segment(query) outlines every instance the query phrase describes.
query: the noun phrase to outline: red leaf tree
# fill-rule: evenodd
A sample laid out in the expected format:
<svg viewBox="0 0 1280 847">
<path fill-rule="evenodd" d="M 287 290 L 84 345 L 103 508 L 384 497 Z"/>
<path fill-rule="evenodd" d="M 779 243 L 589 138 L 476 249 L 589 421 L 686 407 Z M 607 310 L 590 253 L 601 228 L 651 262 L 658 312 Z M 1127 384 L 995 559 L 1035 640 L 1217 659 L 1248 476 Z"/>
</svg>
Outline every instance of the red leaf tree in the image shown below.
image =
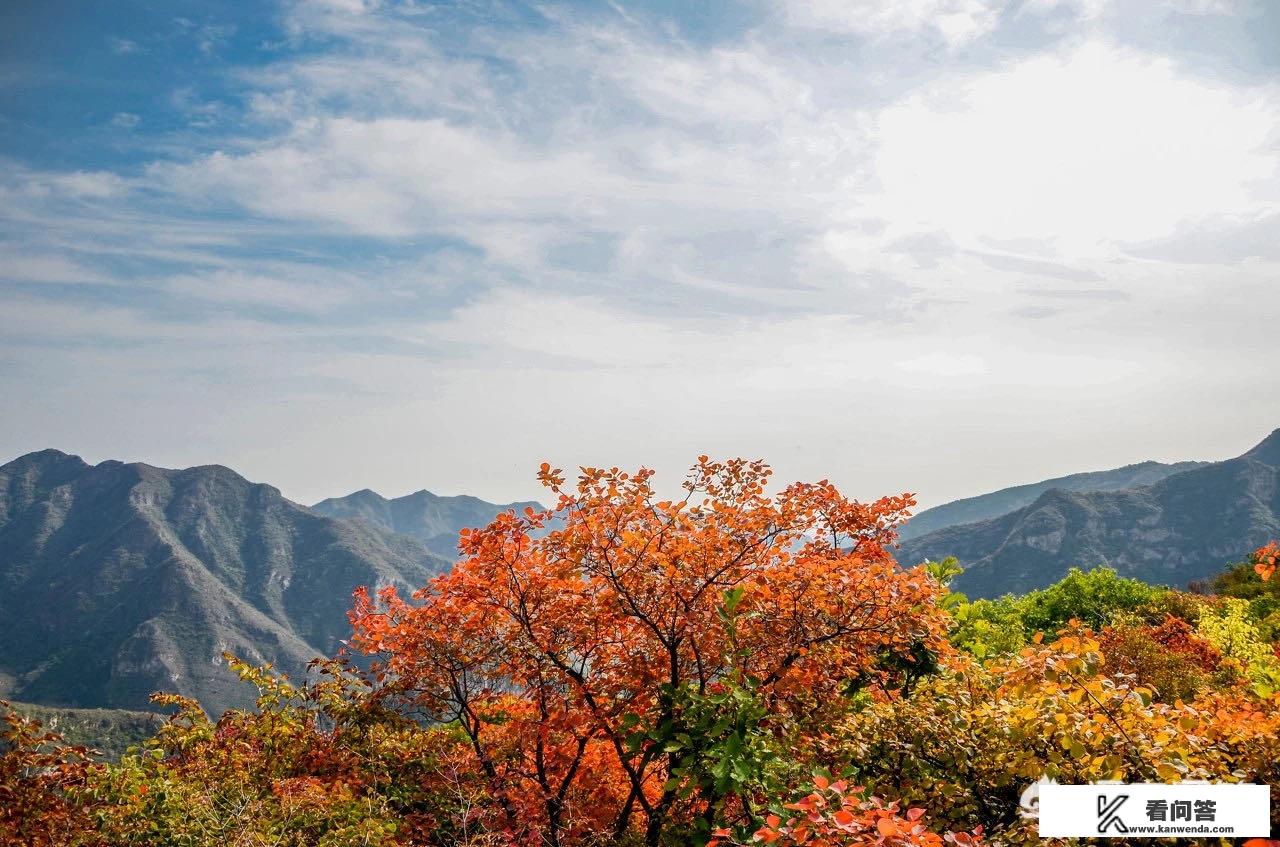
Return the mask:
<svg viewBox="0 0 1280 847">
<path fill-rule="evenodd" d="M 844 498 L 831 483 L 793 484 L 772 495 L 765 493 L 771 470 L 759 461 L 714 462 L 701 456 L 684 483 L 682 500 L 662 500 L 651 485 L 652 471 L 583 468 L 575 487 L 567 487 L 560 471 L 544 464 L 538 476 L 557 500 L 547 511 L 501 515 L 485 528 L 461 534 L 462 562 L 405 601 L 392 589 L 358 593 L 352 616 L 357 647 L 376 655 L 389 692 L 407 698 L 437 720 L 456 722 L 491 787 L 493 824 L 517 840 L 555 845 L 637 833 L 651 846 L 693 818 L 708 822 L 723 817 L 733 791 L 697 773 L 707 743 L 681 699 L 721 690 L 728 679 L 744 679 L 767 706 L 769 726 L 810 726 L 853 679 L 866 679 L 887 656 L 910 662 L 925 652 L 945 650 L 945 619 L 935 605 L 936 588 L 922 568 L 902 570 L 888 553 L 896 526 L 913 502 L 907 494 L 864 504 Z"/>
</svg>

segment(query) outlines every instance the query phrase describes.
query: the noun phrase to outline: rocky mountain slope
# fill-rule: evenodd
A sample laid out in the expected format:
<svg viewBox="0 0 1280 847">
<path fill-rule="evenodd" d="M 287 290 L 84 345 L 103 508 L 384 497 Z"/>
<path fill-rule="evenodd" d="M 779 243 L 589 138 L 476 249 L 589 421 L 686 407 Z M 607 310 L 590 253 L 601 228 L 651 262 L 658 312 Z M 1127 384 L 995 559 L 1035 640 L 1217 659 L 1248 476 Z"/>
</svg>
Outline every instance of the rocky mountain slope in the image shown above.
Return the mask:
<svg viewBox="0 0 1280 847">
<path fill-rule="evenodd" d="M 541 508 L 536 502 L 517 502 L 506 504 L 494 504 L 469 496 L 440 496 L 425 490 L 397 498 L 386 498 L 367 488 L 344 497 L 327 499 L 311 507 L 315 512 L 332 517 L 363 520 L 375 526 L 417 539 L 433 552 L 448 559 L 457 558 L 458 533 L 462 528 L 486 526 L 498 513 L 512 510 L 523 512 L 526 507 Z"/>
<path fill-rule="evenodd" d="M 229 672 L 220 657 L 223 650 L 300 674 L 313 656 L 331 654 L 346 635 L 351 590 L 360 585 L 417 587 L 449 564 L 415 541 L 368 524 L 330 518 L 289 501 L 270 485 L 252 483 L 223 466 L 208 466 L 177 470 L 109 461 L 94 466 L 57 450 L 44 450 L 0 467 L 0 696 L 48 705 L 145 709 L 152 691 L 167 690 L 198 697 L 211 713 L 252 701 L 255 692 Z"/>
<path fill-rule="evenodd" d="M 1114 491 L 1047 490 L 1027 505 L 992 519 L 940 529 L 904 542 L 897 558 L 905 564 L 956 555 L 966 569 L 954 587 L 973 596 L 985 597 L 1040 588 L 1061 578 L 1071 566 L 1110 565 L 1122 574 L 1158 584 L 1178 586 L 1213 575 L 1269 539 L 1280 536 L 1280 433 L 1280 429 L 1241 457 L 1184 470 L 1149 485 Z"/>
<path fill-rule="evenodd" d="M 912 517 L 899 533 L 903 540 L 913 539 L 947 527 L 995 518 L 1031 504 L 1042 494 L 1053 489 L 1082 492 L 1118 490 L 1152 484 L 1174 474 L 1204 466 L 1206 462 L 1187 461 L 1169 464 L 1152 461 L 1147 461 L 1115 469 L 1075 474 L 1007 488 L 977 496 L 958 500 L 925 510 Z"/>
</svg>

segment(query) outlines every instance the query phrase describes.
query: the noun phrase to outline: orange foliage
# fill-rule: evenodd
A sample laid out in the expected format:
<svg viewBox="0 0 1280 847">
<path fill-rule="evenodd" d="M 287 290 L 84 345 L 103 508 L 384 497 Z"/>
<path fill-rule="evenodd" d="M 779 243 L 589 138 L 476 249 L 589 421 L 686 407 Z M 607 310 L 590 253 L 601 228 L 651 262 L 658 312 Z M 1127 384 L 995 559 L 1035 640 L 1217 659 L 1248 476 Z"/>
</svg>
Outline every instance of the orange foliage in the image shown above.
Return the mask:
<svg viewBox="0 0 1280 847">
<path fill-rule="evenodd" d="M 377 671 L 394 691 L 441 720 L 456 721 L 468 737 L 477 768 L 483 771 L 512 838 L 557 844 L 587 836 L 619 837 L 635 831 L 655 845 L 669 825 L 723 815 L 730 797 L 701 771 L 705 751 L 681 728 L 691 719 L 680 698 L 715 693 L 730 678 L 743 678 L 771 710 L 770 725 L 812 723 L 851 679 L 872 676 L 886 655 L 913 662 L 923 651 L 945 651 L 946 618 L 935 605 L 937 588 L 922 569 L 903 571 L 886 551 L 912 500 L 906 495 L 864 504 L 845 499 L 831 483 L 794 484 L 769 497 L 764 491 L 772 471 L 760 461 L 698 459 L 685 483 L 682 500 L 662 500 L 651 487 L 652 471 L 584 468 L 575 487 L 567 488 L 561 472 L 544 463 L 538 477 L 557 499 L 548 511 L 501 515 L 485 528 L 462 533 L 463 560 L 407 602 L 392 589 L 358 593 L 352 619 L 357 647 L 381 656 Z"/>
<path fill-rule="evenodd" d="M 1105 628 L 1098 636 L 1102 653 L 1106 656 L 1108 672 L 1131 675 L 1138 684 L 1152 689 L 1161 700 L 1192 699 L 1199 688 L 1208 683 L 1208 675 L 1217 669 L 1222 656 L 1212 645 L 1196 635 L 1195 631 L 1185 620 L 1169 616 L 1159 626 L 1137 625 L 1131 622 L 1120 622 Z"/>
<path fill-rule="evenodd" d="M 1275 572 L 1280 561 L 1280 545 L 1275 540 L 1257 550 L 1250 556 L 1255 570 L 1264 581 L 1268 581 Z"/>
<path fill-rule="evenodd" d="M 92 821 L 70 793 L 85 784 L 90 765 L 89 752 L 86 748 L 61 746 L 61 737 L 55 733 L 42 731 L 39 723 L 20 714 L 5 701 L 0 700 L 0 744 L 0 847 L 52 847 L 69 843 L 75 838 L 88 838 L 93 829 Z"/>
<path fill-rule="evenodd" d="M 1197 635 L 1193 627 L 1186 620 L 1168 615 L 1165 621 L 1156 627 L 1144 627 L 1153 641 L 1172 653 L 1185 657 L 1204 671 L 1214 671 L 1221 660 L 1221 655 L 1217 649 Z"/>
<path fill-rule="evenodd" d="M 784 821 L 778 815 L 770 815 L 752 837 L 753 842 L 785 847 L 804 845 L 843 847 L 872 844 L 885 847 L 942 847 L 944 842 L 963 847 L 976 847 L 981 844 L 981 827 L 973 833 L 951 832 L 941 835 L 928 830 L 923 822 L 925 809 L 913 807 L 901 813 L 896 803 L 886 803 L 876 796 L 865 797 L 861 787 L 850 788 L 844 780 L 832 782 L 823 777 L 816 777 L 812 791 L 800 800 L 786 805 L 786 809 L 795 813 Z M 728 830 L 720 829 L 706 847 L 716 847 L 723 839 L 728 843 L 734 843 Z"/>
</svg>

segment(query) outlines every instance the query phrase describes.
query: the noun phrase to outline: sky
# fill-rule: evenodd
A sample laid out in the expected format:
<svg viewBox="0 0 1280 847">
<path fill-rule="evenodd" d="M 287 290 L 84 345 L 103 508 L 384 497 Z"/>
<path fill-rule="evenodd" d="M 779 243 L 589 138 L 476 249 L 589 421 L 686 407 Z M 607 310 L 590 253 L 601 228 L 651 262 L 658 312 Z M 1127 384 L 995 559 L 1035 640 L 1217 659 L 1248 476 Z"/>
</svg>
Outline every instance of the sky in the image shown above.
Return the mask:
<svg viewBox="0 0 1280 847">
<path fill-rule="evenodd" d="M 546 3 L 323 0 L 215 4 L 206 0 L 10 1 L 0 12 L 0 462 L 40 448 L 175 467 L 221 462 L 304 503 L 368 487 L 392 497 L 422 488 L 504 501 L 538 496 L 537 464 L 653 467 L 673 487 L 698 454 L 765 458 L 783 480 L 828 478 L 862 500 L 911 490 L 925 506 L 1022 482 L 1141 461 L 1229 458 L 1280 426 L 1280 3 L 1252 0 L 760 0 Z"/>
</svg>

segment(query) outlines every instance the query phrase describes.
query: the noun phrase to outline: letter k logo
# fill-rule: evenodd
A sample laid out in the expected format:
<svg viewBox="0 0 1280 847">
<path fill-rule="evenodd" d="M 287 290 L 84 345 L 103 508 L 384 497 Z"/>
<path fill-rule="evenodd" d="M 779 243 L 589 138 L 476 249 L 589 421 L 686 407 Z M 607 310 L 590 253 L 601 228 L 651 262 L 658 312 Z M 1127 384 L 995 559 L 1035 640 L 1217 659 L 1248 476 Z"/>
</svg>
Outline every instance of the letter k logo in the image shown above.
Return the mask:
<svg viewBox="0 0 1280 847">
<path fill-rule="evenodd" d="M 1108 802 L 1106 795 L 1098 795 L 1098 833 L 1105 833 L 1113 826 L 1116 833 L 1121 834 L 1127 833 L 1128 829 L 1118 815 L 1118 809 L 1129 799 L 1129 795 L 1117 795 Z"/>
</svg>

